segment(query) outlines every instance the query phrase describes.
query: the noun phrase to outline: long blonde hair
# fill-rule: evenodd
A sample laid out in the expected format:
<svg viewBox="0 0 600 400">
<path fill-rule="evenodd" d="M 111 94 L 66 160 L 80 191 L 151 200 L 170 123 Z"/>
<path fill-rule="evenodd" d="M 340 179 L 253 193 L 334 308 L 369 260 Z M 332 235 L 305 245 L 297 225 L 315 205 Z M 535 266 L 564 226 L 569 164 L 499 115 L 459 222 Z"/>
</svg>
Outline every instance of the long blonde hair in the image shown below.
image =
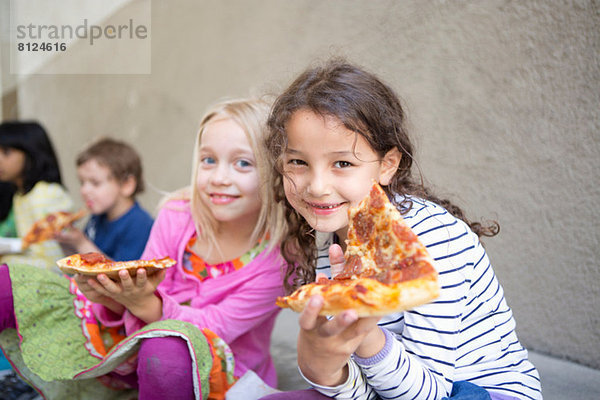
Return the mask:
<svg viewBox="0 0 600 400">
<path fill-rule="evenodd" d="M 212 214 L 201 199 L 196 184 L 200 162 L 199 151 L 203 134 L 208 123 L 216 119 L 230 119 L 242 128 L 254 153 L 259 179 L 259 192 L 261 203 L 258 220 L 250 239 L 253 244 L 267 237 L 269 238 L 269 250 L 278 245 L 286 232 L 286 222 L 283 204 L 275 202 L 274 189 L 270 183 L 274 169 L 265 145 L 266 132 L 266 121 L 269 111 L 269 104 L 263 100 L 255 99 L 233 99 L 224 101 L 211 105 L 202 118 L 195 143 L 192 168 L 191 185 L 170 194 L 165 201 L 177 199 L 189 200 L 192 215 L 199 240 L 207 240 L 219 251 L 215 233 L 216 229 L 216 222 Z"/>
</svg>

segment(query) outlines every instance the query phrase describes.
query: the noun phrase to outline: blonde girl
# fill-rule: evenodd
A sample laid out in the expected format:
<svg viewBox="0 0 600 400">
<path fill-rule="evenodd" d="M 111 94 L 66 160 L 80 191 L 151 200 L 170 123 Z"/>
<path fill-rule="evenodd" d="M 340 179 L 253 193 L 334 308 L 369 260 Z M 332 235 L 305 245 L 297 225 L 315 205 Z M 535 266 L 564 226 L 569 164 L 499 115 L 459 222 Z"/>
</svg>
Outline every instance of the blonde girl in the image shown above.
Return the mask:
<svg viewBox="0 0 600 400">
<path fill-rule="evenodd" d="M 283 263 L 277 246 L 285 231 L 285 220 L 282 216 L 282 207 L 273 201 L 272 186 L 267 184 L 272 169 L 263 150 L 264 123 L 269 105 L 257 100 L 232 100 L 213 105 L 202 119 L 195 147 L 190 186 L 175 193 L 166 200 L 159 211 L 142 259 L 170 257 L 177 261 L 175 267 L 148 277 L 142 268 L 133 277 L 122 271 L 117 282 L 101 274 L 95 279 L 75 276 L 77 315 L 85 315 L 85 324 L 69 318 L 71 324 L 61 323 L 53 342 L 44 344 L 53 348 L 54 358 L 45 361 L 62 367 L 60 374 L 27 362 L 26 366 L 35 374 L 42 373 L 45 380 L 66 379 L 100 376 L 103 382 L 118 387 L 129 387 L 139 390 L 139 399 L 223 398 L 226 390 L 250 370 L 270 386 L 276 386 L 276 373 L 269 351 L 271 331 L 279 311 L 273 302 L 282 292 L 281 269 Z M 65 374 L 65 365 L 82 362 L 58 346 L 67 347 L 61 339 L 63 331 L 79 329 L 79 338 L 82 325 L 90 338 L 84 346 L 71 346 L 71 353 L 79 354 L 96 343 L 104 345 L 99 361 L 91 362 L 84 356 L 85 366 L 70 365 Z M 14 297 L 13 310 L 26 309 L 17 284 L 28 277 L 21 277 L 21 268 L 9 265 Z M 16 325 L 21 328 L 21 315 L 16 312 Z M 71 294 L 64 303 L 75 304 Z M 112 342 L 106 345 L 108 335 Z"/>
</svg>

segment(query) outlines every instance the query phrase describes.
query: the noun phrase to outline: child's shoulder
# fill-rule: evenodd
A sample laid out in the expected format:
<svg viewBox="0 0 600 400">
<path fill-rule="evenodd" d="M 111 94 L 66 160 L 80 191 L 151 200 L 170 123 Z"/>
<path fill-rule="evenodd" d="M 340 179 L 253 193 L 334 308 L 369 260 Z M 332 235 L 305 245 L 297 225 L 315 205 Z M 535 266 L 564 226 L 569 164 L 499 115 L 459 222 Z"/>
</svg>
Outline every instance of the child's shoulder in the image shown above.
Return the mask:
<svg viewBox="0 0 600 400">
<path fill-rule="evenodd" d="M 190 201 L 185 199 L 172 199 L 168 200 L 161 205 L 158 212 L 159 217 L 163 216 L 163 217 L 167 216 L 169 218 L 188 218 L 191 214 Z"/>
<path fill-rule="evenodd" d="M 395 194 L 394 199 L 398 209 L 400 211 L 405 219 L 410 218 L 422 218 L 426 215 L 431 214 L 443 215 L 447 214 L 451 217 L 454 218 L 445 208 L 438 204 L 433 202 L 416 196 L 408 195 L 403 195 Z"/>
<path fill-rule="evenodd" d="M 23 195 L 17 194 L 16 199 L 22 198 L 25 202 L 48 203 L 54 203 L 64 208 L 63 212 L 70 210 L 72 206 L 72 202 L 71 198 L 63 186 L 58 183 L 51 183 L 44 181 L 39 181 L 34 186 L 27 194 Z"/>
<path fill-rule="evenodd" d="M 137 202 L 135 202 L 127 213 L 127 218 L 129 223 L 134 222 L 143 226 L 147 226 L 152 224 L 153 218 L 150 213 Z"/>
<path fill-rule="evenodd" d="M 67 193 L 65 189 L 61 184 L 52 182 L 40 181 L 33 186 L 30 192 L 33 193 L 51 195 L 55 194 L 60 195 Z"/>
<path fill-rule="evenodd" d="M 451 231 L 467 232 L 471 230 L 463 221 L 456 217 L 442 206 L 433 202 L 419 197 L 407 195 L 406 196 L 396 195 L 395 200 L 404 219 L 413 230 L 419 235 L 442 228 L 448 233 Z"/>
</svg>

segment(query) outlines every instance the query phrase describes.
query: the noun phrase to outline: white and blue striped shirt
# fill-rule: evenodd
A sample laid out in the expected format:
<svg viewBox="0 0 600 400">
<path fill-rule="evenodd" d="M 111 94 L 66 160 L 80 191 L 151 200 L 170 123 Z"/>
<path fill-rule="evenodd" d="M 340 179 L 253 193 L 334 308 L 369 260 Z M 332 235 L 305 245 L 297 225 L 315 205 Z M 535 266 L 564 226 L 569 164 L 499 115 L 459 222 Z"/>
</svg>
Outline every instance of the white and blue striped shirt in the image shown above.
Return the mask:
<svg viewBox="0 0 600 400">
<path fill-rule="evenodd" d="M 469 381 L 491 392 L 524 399 L 542 399 L 539 373 L 528 360 L 527 353 L 518 340 L 515 331 L 515 321 L 485 251 L 478 238 L 463 221 L 456 218 L 440 206 L 428 201 L 412 198 L 413 206 L 404 217 L 434 259 L 441 287 L 441 295 L 433 302 L 408 311 L 387 316 L 381 319 L 379 326 L 392 332 L 396 339 L 383 357 L 375 358 L 376 362 L 360 366 L 354 358 L 349 361 L 349 379 L 338 387 L 313 386 L 323 394 L 338 399 L 438 399 L 448 396 L 455 381 Z M 318 251 L 317 271 L 329 275 L 328 247 L 334 242 L 332 233 Z"/>
</svg>

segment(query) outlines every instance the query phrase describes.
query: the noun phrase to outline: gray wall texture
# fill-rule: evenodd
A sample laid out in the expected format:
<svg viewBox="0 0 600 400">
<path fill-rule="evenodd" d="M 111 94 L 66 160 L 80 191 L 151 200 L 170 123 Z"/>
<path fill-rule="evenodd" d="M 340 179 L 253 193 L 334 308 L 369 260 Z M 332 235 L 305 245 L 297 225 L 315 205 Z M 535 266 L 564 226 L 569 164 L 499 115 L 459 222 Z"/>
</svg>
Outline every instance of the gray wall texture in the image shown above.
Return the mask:
<svg viewBox="0 0 600 400">
<path fill-rule="evenodd" d="M 600 14 L 598 1 L 524 0 L 445 1 L 441 0 L 367 1 L 202 0 L 152 1 L 152 73 L 147 75 L 34 75 L 18 78 L 8 73 L 6 43 L 3 47 L 2 68 L 3 94 L 15 87 L 19 117 L 40 119 L 48 128 L 59 154 L 67 186 L 78 200 L 74 160 L 77 152 L 98 136 L 113 135 L 135 144 L 143 156 L 147 181 L 151 188 L 140 198 L 145 206 L 153 211 L 163 191 L 170 191 L 189 183 L 193 141 L 200 118 L 207 105 L 225 97 L 276 94 L 311 62 L 342 55 L 376 73 L 395 88 L 405 103 L 418 152 L 417 161 L 427 183 L 465 208 L 471 219 L 496 219 L 502 227 L 499 235 L 484 242 L 515 315 L 519 339 L 530 349 L 600 368 L 599 174 L 600 144 Z M 130 1 L 117 12 L 134 17 L 142 2 Z M 82 66 L 115 56 L 108 45 L 102 58 L 80 58 Z M 59 69 L 61 61 L 59 57 L 44 66 L 44 73 Z"/>
</svg>

